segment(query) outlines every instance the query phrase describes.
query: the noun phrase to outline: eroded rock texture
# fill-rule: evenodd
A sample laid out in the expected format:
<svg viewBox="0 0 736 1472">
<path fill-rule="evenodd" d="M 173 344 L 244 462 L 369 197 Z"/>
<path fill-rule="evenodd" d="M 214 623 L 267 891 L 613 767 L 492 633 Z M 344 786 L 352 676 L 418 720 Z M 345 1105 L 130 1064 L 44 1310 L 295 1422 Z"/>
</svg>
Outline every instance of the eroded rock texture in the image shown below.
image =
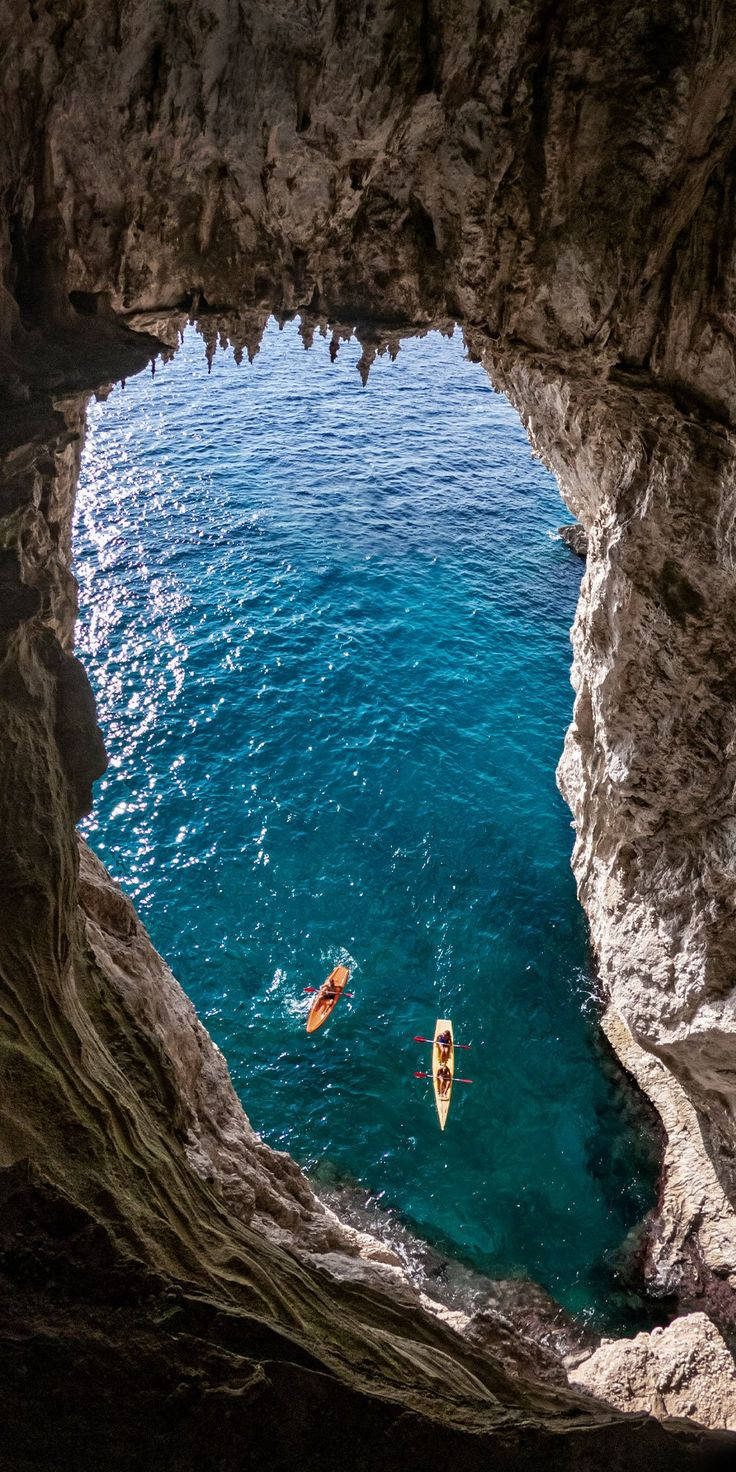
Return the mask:
<svg viewBox="0 0 736 1472">
<path fill-rule="evenodd" d="M 66 1383 L 70 1420 L 54 1422 L 58 1463 L 144 1465 L 189 1466 L 214 1444 L 223 1468 L 263 1458 L 262 1417 L 277 1418 L 269 1464 L 324 1466 L 351 1435 L 366 1466 L 425 1462 L 434 1420 L 463 1465 L 533 1465 L 694 1466 L 709 1453 L 706 1435 L 626 1420 L 534 1379 L 525 1350 L 515 1376 L 506 1325 L 494 1360 L 492 1326 L 475 1349 L 416 1303 L 390 1263 L 391 1297 L 365 1261 L 371 1248 L 322 1210 L 295 1168 L 256 1141 L 234 1098 L 224 1065 L 121 896 L 73 834 L 104 760 L 90 692 L 72 653 L 75 600 L 68 541 L 85 395 L 141 367 L 194 314 L 212 352 L 221 333 L 252 355 L 267 315 L 301 312 L 306 345 L 316 329 L 360 333 L 364 376 L 376 351 L 396 351 L 401 334 L 460 321 L 471 349 L 513 399 L 589 542 L 574 642 L 575 715 L 559 772 L 578 829 L 574 863 L 598 958 L 609 1038 L 659 1109 L 667 1134 L 662 1197 L 649 1242 L 649 1273 L 656 1287 L 712 1312 L 727 1335 L 736 1327 L 734 952 L 734 241 L 736 14 L 731 0 L 583 6 L 486 0 L 281 0 L 0 0 L 4 78 L 0 100 L 0 452 L 0 825 L 2 848 L 0 1159 L 6 1168 L 3 1267 L 15 1315 L 5 1336 L 13 1398 L 5 1451 L 24 1467 L 44 1460 L 33 1397 Z M 174 1333 L 163 1302 L 170 1291 L 182 1316 Z"/>
<path fill-rule="evenodd" d="M 633 1340 L 605 1341 L 592 1356 L 570 1373 L 570 1380 L 582 1389 L 592 1387 L 596 1395 L 625 1410 L 650 1410 L 659 1415 L 682 1415 L 709 1424 L 736 1428 L 736 1372 L 733 1359 L 718 1331 L 704 1313 L 694 1313 L 676 1319 L 666 1328 L 656 1328 L 650 1333 L 637 1335 Z"/>
</svg>

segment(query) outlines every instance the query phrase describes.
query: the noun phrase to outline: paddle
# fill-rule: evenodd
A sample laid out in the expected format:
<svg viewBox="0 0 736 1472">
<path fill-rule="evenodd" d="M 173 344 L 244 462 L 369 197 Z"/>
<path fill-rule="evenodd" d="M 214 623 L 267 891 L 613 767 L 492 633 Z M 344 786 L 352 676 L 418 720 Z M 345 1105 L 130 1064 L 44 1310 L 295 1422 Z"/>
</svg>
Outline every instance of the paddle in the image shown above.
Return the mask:
<svg viewBox="0 0 736 1472">
<path fill-rule="evenodd" d="M 316 988 L 307 986 L 303 989 L 305 993 L 315 993 L 321 990 L 321 988 Z M 354 997 L 355 994 L 352 992 L 343 991 L 338 994 L 343 995 L 350 997 Z"/>
<path fill-rule="evenodd" d="M 423 1043 L 433 1043 L 435 1039 L 431 1039 L 419 1036 L 415 1036 L 412 1040 Z M 469 1049 L 473 1046 L 469 1044 L 461 1044 L 456 1042 L 453 1046 L 457 1048 Z"/>
<path fill-rule="evenodd" d="M 418 1072 L 414 1071 L 414 1076 L 418 1078 L 431 1078 L 432 1074 L 425 1072 Z M 454 1082 L 469 1084 L 472 1084 L 474 1081 L 464 1078 L 455 1077 Z"/>
</svg>

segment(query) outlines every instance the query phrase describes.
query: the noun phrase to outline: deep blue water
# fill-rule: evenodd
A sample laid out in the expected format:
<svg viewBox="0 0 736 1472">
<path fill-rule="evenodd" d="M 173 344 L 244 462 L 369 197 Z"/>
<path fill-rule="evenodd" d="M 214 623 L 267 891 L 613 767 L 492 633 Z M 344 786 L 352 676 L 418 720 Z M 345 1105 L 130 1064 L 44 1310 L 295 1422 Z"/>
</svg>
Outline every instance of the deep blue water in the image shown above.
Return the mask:
<svg viewBox="0 0 736 1472">
<path fill-rule="evenodd" d="M 312 1170 L 360 1182 L 429 1239 L 487 1273 L 529 1273 L 568 1306 L 610 1323 L 619 1315 L 609 1256 L 653 1200 L 648 1147 L 601 1055 L 588 999 L 586 934 L 569 867 L 572 833 L 553 775 L 571 709 L 569 634 L 582 566 L 550 533 L 565 516 L 555 483 L 532 456 L 516 415 L 464 355 L 460 336 L 409 341 L 395 363 L 379 359 L 364 390 L 355 369 L 359 347 L 344 345 L 334 366 L 322 339 L 306 354 L 294 326 L 270 329 L 252 368 L 220 352 L 208 377 L 201 341 L 191 332 L 173 363 L 130 382 L 92 409 L 75 525 L 81 610 L 79 649 L 93 681 L 111 760 L 86 835 L 127 891 L 224 1052 L 253 1126 Z M 413 1078 L 429 1054 L 411 1035 L 430 1032 L 436 1015 L 451 1016 L 473 1086 L 457 1086 L 446 1134 L 439 1134 L 429 1085 Z M 305 1035 L 306 985 L 317 985 L 342 958 L 354 969 L 354 993 L 315 1037 Z"/>
</svg>

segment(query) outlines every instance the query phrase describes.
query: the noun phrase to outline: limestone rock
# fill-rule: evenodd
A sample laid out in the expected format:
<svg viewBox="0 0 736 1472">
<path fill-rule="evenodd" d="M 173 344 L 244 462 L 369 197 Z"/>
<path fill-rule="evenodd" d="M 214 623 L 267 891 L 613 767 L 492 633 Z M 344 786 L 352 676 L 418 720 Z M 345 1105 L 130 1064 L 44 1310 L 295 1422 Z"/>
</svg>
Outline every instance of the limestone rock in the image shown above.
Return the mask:
<svg viewBox="0 0 736 1472">
<path fill-rule="evenodd" d="M 587 557 L 588 543 L 587 534 L 583 526 L 578 523 L 572 523 L 559 526 L 557 536 L 578 556 L 583 560 Z"/>
<path fill-rule="evenodd" d="M 736 1365 L 722 1337 L 704 1313 L 697 1312 L 678 1319 L 666 1327 L 639 1334 L 631 1341 L 605 1341 L 592 1356 L 570 1370 L 570 1383 L 621 1409 L 645 1411 L 660 1417 L 686 1417 L 703 1425 L 736 1429 Z"/>
</svg>

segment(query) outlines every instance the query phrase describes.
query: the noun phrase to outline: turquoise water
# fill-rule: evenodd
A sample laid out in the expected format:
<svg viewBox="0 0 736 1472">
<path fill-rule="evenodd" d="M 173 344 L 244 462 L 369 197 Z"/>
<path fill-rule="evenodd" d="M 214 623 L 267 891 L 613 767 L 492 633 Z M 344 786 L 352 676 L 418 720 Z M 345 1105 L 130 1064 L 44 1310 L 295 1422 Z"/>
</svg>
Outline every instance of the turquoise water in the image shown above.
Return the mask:
<svg viewBox="0 0 736 1472">
<path fill-rule="evenodd" d="M 270 327 L 252 368 L 220 352 L 208 377 L 201 342 L 190 331 L 176 360 L 92 406 L 75 527 L 81 610 L 79 648 L 93 681 L 111 760 L 86 835 L 127 891 L 225 1054 L 251 1121 L 266 1139 L 318 1173 L 358 1181 L 429 1240 L 486 1273 L 527 1273 L 568 1306 L 610 1323 L 621 1314 L 611 1254 L 654 1199 L 650 1149 L 596 1042 L 584 928 L 569 867 L 572 833 L 553 775 L 571 708 L 569 635 L 582 564 L 549 534 L 565 516 L 553 479 L 533 459 L 515 413 L 464 355 L 460 336 L 409 341 L 395 363 L 379 359 L 364 390 L 355 369 L 358 345 L 343 345 L 334 366 L 322 339 L 306 354 L 295 327 Z M 438 1131 L 430 1085 L 414 1078 L 430 1051 L 411 1040 L 451 1016 L 472 1086 L 457 1086 L 446 1134 Z M 316 985 L 343 958 L 352 966 L 354 993 L 315 1037 L 305 1035 L 306 985 Z"/>
</svg>

